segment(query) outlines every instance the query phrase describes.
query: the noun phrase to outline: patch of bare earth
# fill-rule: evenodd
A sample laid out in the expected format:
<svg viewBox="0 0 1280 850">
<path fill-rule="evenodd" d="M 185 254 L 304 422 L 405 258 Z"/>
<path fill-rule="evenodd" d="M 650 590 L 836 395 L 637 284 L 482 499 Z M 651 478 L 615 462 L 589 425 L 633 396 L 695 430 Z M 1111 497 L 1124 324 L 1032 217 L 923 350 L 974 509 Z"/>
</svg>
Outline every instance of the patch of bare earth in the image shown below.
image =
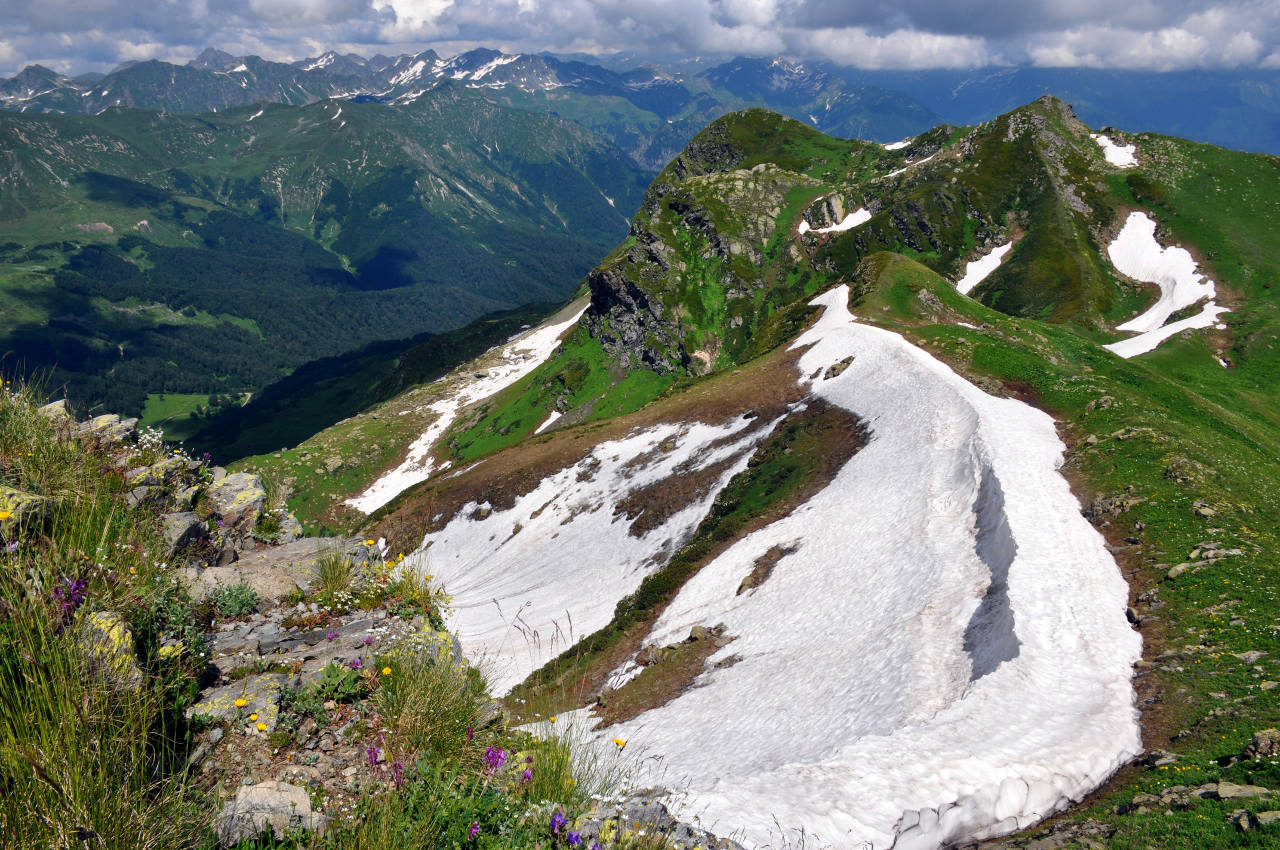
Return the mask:
<svg viewBox="0 0 1280 850">
<path fill-rule="evenodd" d="M 646 648 L 637 655 L 636 662 L 644 668 L 641 673 L 617 690 L 605 690 L 597 700 L 594 710 L 603 727 L 626 721 L 666 704 L 693 686 L 698 676 L 704 671 L 708 658 L 733 640 L 732 636 L 726 635 L 723 624 L 710 628 L 694 627 L 686 641 L 671 646 Z"/>
</svg>

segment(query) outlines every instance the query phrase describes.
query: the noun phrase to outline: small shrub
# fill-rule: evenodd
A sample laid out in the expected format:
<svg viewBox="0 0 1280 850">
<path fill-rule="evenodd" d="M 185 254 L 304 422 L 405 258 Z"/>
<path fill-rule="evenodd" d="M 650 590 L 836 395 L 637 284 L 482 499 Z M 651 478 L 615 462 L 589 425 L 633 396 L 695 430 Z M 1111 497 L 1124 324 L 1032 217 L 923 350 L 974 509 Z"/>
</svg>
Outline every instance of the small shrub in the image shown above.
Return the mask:
<svg viewBox="0 0 1280 850">
<path fill-rule="evenodd" d="M 259 595 L 246 583 L 238 583 L 219 588 L 209 595 L 208 599 L 222 616 L 229 617 L 240 617 L 255 611 L 260 603 Z"/>
</svg>

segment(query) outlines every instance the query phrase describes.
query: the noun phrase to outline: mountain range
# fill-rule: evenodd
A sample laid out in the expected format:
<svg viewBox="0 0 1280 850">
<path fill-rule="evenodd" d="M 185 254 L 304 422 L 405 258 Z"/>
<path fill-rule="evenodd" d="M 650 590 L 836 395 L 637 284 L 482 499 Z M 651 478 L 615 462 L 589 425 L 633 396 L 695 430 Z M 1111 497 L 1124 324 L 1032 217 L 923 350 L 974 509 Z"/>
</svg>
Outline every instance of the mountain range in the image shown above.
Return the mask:
<svg viewBox="0 0 1280 850">
<path fill-rule="evenodd" d="M 403 102 L 447 81 L 484 91 L 506 105 L 556 114 L 583 124 L 612 140 L 645 169 L 660 170 L 704 124 L 732 110 L 756 104 L 786 114 L 831 135 L 891 142 L 941 123 L 973 124 L 1049 93 L 1069 101 L 1091 125 L 1161 132 L 1239 149 L 1280 153 L 1280 87 L 1276 71 L 1159 72 L 1019 67 L 913 71 L 866 70 L 779 58 L 736 58 L 710 67 L 668 68 L 658 64 L 630 62 L 611 67 L 608 60 L 563 59 L 544 54 L 506 54 L 483 47 L 444 59 L 434 51 L 370 58 L 333 52 L 287 64 L 208 49 L 183 66 L 155 60 L 126 64 L 105 75 L 64 76 L 36 65 L 0 83 L 0 107 L 14 110 L 95 114 L 113 105 L 197 113 L 262 102 L 302 105 L 326 98 Z"/>
</svg>

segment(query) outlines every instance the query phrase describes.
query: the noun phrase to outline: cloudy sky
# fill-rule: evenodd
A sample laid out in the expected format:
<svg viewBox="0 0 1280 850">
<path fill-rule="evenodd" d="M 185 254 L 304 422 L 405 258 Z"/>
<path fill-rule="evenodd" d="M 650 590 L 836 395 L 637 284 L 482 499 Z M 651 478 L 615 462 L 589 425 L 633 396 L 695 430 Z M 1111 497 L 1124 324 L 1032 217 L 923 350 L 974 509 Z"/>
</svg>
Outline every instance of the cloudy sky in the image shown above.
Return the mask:
<svg viewBox="0 0 1280 850">
<path fill-rule="evenodd" d="M 1169 70 L 1191 68 L 1280 68 L 1280 0 L 970 0 L 939 3 L 935 0 L 36 0 L 0 0 L 0 76 L 37 62 L 65 73 L 107 70 L 126 60 L 156 58 L 185 63 L 206 46 L 279 60 L 304 58 L 332 49 L 363 54 L 414 52 L 430 46 L 446 56 L 478 45 L 518 51 L 609 53 L 623 50 L 661 58 L 745 54 L 820 58 L 859 68 L 913 68 L 1024 64 Z"/>
</svg>

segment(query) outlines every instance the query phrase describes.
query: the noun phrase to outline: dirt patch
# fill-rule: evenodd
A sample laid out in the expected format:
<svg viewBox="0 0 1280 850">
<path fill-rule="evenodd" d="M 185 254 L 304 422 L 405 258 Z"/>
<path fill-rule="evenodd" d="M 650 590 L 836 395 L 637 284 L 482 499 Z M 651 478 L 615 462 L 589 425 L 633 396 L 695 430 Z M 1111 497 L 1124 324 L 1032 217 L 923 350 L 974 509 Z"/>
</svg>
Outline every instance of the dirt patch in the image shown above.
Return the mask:
<svg viewBox="0 0 1280 850">
<path fill-rule="evenodd" d="M 741 595 L 745 592 L 753 591 L 767 580 L 772 573 L 774 568 L 781 559 L 798 551 L 800 541 L 796 541 L 786 546 L 776 545 L 755 560 L 751 571 L 742 581 L 735 595 Z"/>
<path fill-rule="evenodd" d="M 671 646 L 646 648 L 637 655 L 636 660 L 645 670 L 617 690 L 605 690 L 597 700 L 594 710 L 604 727 L 632 719 L 647 711 L 665 705 L 693 687 L 696 679 L 706 668 L 706 660 L 721 648 L 728 645 L 734 638 L 725 634 L 724 625 L 718 625 L 712 628 L 694 627 L 686 641 Z"/>
<path fill-rule="evenodd" d="M 730 467 L 734 465 L 748 449 L 702 468 L 685 471 L 634 490 L 616 504 L 614 511 L 615 516 L 621 514 L 631 522 L 628 533 L 634 537 L 640 538 L 690 505 L 702 501 Z"/>
</svg>

